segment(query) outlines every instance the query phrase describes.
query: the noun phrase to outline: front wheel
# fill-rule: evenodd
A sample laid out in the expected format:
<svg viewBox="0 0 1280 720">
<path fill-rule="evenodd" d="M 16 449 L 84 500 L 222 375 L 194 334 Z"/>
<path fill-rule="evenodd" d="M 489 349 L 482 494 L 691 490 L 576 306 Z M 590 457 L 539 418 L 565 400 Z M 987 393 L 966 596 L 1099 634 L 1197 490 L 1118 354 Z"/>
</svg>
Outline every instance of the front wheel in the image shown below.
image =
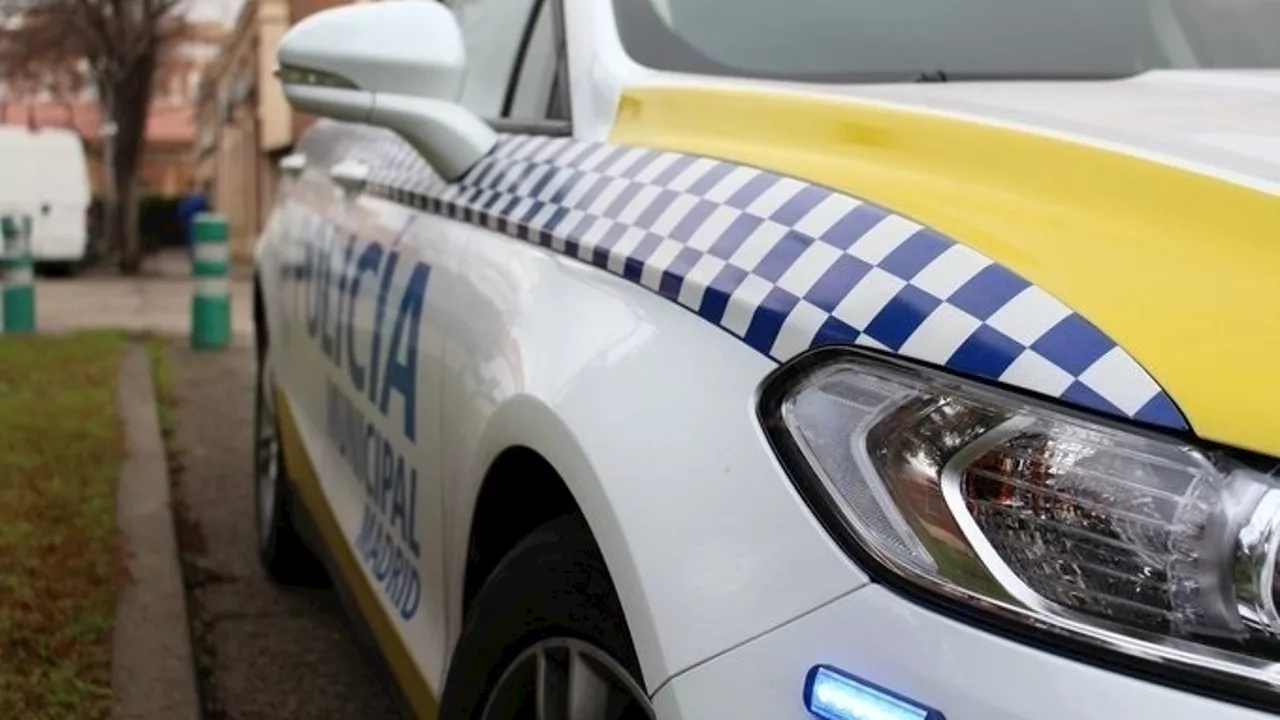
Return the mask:
<svg viewBox="0 0 1280 720">
<path fill-rule="evenodd" d="M 653 720 L 653 713 L 640 679 L 639 667 L 618 599 L 602 560 L 582 520 L 569 516 L 549 522 L 528 536 L 504 558 L 475 599 L 449 670 L 442 702 L 441 717 L 459 720 Z"/>
</svg>

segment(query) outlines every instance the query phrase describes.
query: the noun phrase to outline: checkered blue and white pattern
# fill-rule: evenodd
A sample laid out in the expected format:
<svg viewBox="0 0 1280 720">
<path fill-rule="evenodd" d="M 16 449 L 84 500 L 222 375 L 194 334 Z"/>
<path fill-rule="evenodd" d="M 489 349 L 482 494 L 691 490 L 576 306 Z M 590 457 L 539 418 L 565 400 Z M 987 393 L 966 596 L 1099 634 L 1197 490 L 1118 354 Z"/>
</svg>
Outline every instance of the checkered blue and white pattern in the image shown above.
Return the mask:
<svg viewBox="0 0 1280 720">
<path fill-rule="evenodd" d="M 872 347 L 1039 393 L 1094 410 L 1179 430 L 1188 428 L 1185 418 L 1152 377 L 1128 354 L 1099 329 L 1040 288 L 970 248 L 885 209 L 803 181 L 736 164 L 670 152 L 540 136 L 509 135 L 459 183 L 446 183 L 400 138 L 379 129 L 325 123 L 309 134 L 304 150 L 314 163 L 357 157 L 371 163 L 370 192 L 443 216 L 477 225 L 569 255 L 648 288 L 694 312 L 780 362 L 816 345 L 851 344 Z"/>
</svg>

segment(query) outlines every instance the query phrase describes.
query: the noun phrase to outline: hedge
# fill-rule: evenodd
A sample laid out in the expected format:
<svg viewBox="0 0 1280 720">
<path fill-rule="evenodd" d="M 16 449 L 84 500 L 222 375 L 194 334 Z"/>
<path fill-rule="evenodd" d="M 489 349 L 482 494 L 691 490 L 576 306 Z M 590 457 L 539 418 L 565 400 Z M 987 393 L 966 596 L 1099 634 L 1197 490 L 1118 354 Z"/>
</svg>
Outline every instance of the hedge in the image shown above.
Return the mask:
<svg viewBox="0 0 1280 720">
<path fill-rule="evenodd" d="M 164 247 L 186 247 L 178 215 L 178 205 L 181 198 L 156 195 L 147 195 L 139 199 L 138 229 L 144 253 Z M 90 213 L 90 234 L 95 237 L 102 229 L 102 198 L 94 197 L 91 202 Z"/>
</svg>

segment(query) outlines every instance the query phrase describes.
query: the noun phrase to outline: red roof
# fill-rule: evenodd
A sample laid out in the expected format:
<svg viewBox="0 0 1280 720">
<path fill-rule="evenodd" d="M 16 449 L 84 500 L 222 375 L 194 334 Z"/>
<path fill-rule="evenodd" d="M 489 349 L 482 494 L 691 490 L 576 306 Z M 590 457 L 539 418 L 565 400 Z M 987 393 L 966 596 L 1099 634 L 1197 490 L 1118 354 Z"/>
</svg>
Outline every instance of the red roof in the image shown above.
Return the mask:
<svg viewBox="0 0 1280 720">
<path fill-rule="evenodd" d="M 74 127 L 86 141 L 91 143 L 100 141 L 102 119 L 101 106 L 95 102 L 73 101 L 9 101 L 0 103 L 0 123 L 45 127 Z M 191 105 L 153 104 L 150 109 L 147 128 L 146 143 L 151 144 L 180 145 L 193 143 L 195 133 L 194 109 Z"/>
</svg>

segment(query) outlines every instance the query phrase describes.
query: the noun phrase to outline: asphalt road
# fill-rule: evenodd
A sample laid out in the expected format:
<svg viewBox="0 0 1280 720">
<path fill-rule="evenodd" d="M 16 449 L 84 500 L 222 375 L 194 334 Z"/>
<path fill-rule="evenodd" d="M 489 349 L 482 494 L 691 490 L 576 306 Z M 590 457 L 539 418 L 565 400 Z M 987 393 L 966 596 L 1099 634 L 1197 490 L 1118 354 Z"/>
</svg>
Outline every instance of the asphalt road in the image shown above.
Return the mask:
<svg viewBox="0 0 1280 720">
<path fill-rule="evenodd" d="M 357 718 L 363 720 L 399 717 L 382 683 L 386 680 L 357 640 L 331 589 L 303 590 L 277 588 L 267 580 L 256 559 L 251 473 L 253 363 L 250 349 L 241 347 L 221 353 L 197 353 L 176 342 L 170 350 L 177 408 L 179 458 L 174 496 L 179 512 L 179 542 L 182 547 L 203 700 L 208 720 L 299 719 Z"/>
</svg>

